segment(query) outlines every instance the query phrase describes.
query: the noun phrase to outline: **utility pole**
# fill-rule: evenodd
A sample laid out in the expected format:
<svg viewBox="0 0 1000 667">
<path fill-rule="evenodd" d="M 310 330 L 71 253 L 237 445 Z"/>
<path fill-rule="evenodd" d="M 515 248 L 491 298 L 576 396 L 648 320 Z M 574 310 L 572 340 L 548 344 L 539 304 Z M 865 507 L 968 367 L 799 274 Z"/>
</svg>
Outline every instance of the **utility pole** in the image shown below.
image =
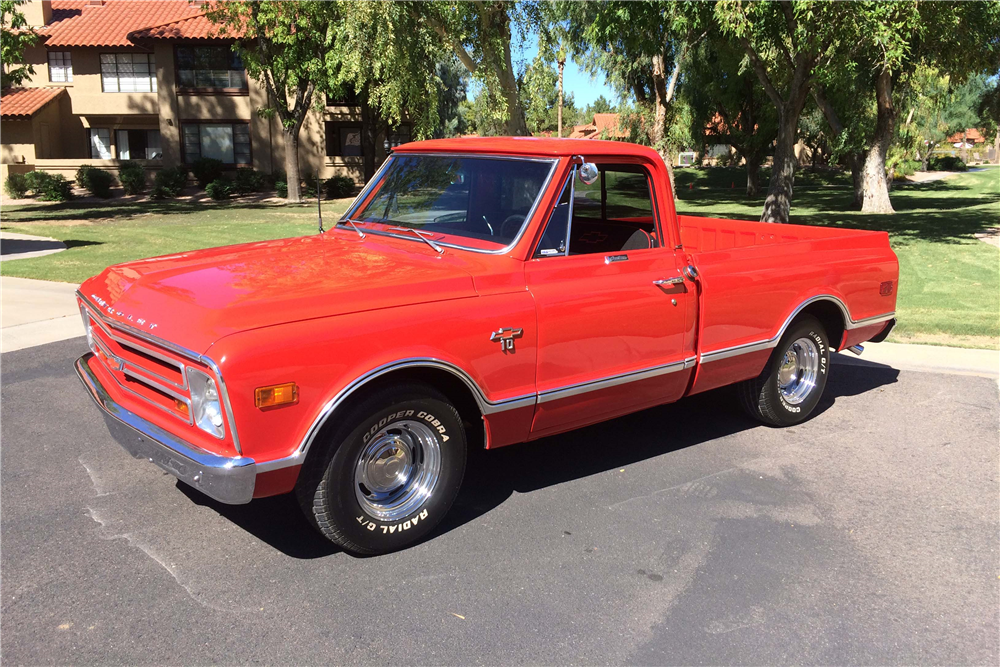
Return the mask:
<svg viewBox="0 0 1000 667">
<path fill-rule="evenodd" d="M 560 48 L 557 56 L 558 76 L 558 98 L 557 121 L 557 137 L 562 138 L 563 115 L 563 75 L 565 63 L 565 51 L 560 43 Z"/>
</svg>

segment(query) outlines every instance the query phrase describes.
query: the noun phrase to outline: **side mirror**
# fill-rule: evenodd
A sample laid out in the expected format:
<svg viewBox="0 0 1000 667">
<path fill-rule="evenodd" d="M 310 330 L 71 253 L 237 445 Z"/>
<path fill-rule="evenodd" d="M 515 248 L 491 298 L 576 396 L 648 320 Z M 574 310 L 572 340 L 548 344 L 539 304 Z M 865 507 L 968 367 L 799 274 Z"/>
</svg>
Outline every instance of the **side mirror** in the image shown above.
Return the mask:
<svg viewBox="0 0 1000 667">
<path fill-rule="evenodd" d="M 587 163 L 585 162 L 579 167 L 578 172 L 579 177 L 582 182 L 587 185 L 590 185 L 597 181 L 599 177 L 599 171 L 596 165 L 592 163 Z"/>
</svg>

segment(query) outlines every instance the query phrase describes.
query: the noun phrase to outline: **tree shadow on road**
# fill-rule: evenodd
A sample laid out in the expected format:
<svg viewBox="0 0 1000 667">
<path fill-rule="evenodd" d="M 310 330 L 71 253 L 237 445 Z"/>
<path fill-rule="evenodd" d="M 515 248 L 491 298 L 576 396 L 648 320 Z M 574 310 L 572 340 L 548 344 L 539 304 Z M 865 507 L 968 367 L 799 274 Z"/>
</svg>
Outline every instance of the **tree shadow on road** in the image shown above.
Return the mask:
<svg viewBox="0 0 1000 667">
<path fill-rule="evenodd" d="M 687 398 L 677 403 L 650 409 L 572 432 L 495 450 L 471 452 L 464 482 L 455 504 L 440 526 L 425 539 L 432 539 L 477 519 L 501 505 L 515 492 L 524 494 L 662 456 L 664 465 L 670 465 L 670 454 L 755 428 L 766 428 L 740 412 L 734 390 L 728 387 Z M 177 487 L 195 503 L 209 507 L 272 547 L 293 558 L 306 559 L 325 557 L 341 551 L 316 532 L 307 522 L 292 494 L 256 500 L 246 506 L 223 505 L 179 482 Z M 814 414 L 819 415 L 834 406 L 838 398 L 860 395 L 897 381 L 898 371 L 887 366 L 856 361 L 851 365 L 836 363 L 823 398 Z"/>
</svg>

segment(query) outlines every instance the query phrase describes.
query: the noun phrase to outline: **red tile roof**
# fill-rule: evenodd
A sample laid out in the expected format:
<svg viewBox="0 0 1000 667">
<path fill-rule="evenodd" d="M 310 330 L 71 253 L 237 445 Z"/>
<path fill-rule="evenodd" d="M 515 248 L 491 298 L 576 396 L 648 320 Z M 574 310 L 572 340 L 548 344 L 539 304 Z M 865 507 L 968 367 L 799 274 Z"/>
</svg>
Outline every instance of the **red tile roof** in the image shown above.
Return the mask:
<svg viewBox="0 0 1000 667">
<path fill-rule="evenodd" d="M 189 17 L 136 30 L 128 35 L 131 40 L 153 39 L 187 39 L 199 40 L 220 38 L 220 26 L 211 21 L 204 13 Z M 224 37 L 234 37 L 231 33 Z"/>
<path fill-rule="evenodd" d="M 573 127 L 573 131 L 569 134 L 569 138 L 586 138 L 590 139 L 609 138 L 627 138 L 630 133 L 626 130 L 619 127 L 619 114 L 615 113 L 599 113 L 594 115 L 592 123 L 583 125 L 577 125 Z"/>
<path fill-rule="evenodd" d="M 150 26 L 156 26 L 203 14 L 203 8 L 191 4 L 186 0 L 108 0 L 102 5 L 90 4 L 84 0 L 52 0 L 52 18 L 48 24 L 38 29 L 47 47 L 122 47 L 135 46 L 128 38 L 129 33 Z"/>
<path fill-rule="evenodd" d="M 966 138 L 967 142 L 975 144 L 985 142 L 985 138 L 981 134 L 977 128 L 968 128 L 966 131 Z M 963 141 L 962 132 L 958 132 L 947 138 L 947 143 L 959 143 Z"/>
<path fill-rule="evenodd" d="M 28 119 L 64 92 L 64 88 L 58 87 L 41 87 L 37 88 L 5 88 L 0 95 L 0 117 L 5 120 L 24 120 Z"/>
</svg>

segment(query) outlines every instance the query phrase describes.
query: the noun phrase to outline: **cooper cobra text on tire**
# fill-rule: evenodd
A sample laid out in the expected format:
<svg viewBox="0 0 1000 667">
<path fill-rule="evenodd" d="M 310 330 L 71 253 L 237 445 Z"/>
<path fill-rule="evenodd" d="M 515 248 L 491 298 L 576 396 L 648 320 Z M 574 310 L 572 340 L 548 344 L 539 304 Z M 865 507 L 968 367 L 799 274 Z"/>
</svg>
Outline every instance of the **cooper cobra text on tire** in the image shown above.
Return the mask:
<svg viewBox="0 0 1000 667">
<path fill-rule="evenodd" d="M 810 416 L 822 396 L 828 377 L 830 365 L 830 350 L 826 332 L 818 320 L 806 314 L 793 323 L 782 337 L 761 374 L 756 378 L 742 382 L 738 387 L 741 402 L 745 410 L 752 416 L 767 424 L 775 426 L 789 426 L 802 422 Z"/>
<path fill-rule="evenodd" d="M 326 442 L 315 443 L 322 451 L 303 470 L 295 492 L 308 519 L 326 537 L 350 552 L 367 555 L 390 552 L 414 543 L 431 531 L 441 520 L 452 505 L 464 475 L 467 452 L 466 436 L 459 414 L 443 395 L 428 386 L 409 384 L 377 390 L 338 419 L 340 427 L 332 430 Z"/>
</svg>

